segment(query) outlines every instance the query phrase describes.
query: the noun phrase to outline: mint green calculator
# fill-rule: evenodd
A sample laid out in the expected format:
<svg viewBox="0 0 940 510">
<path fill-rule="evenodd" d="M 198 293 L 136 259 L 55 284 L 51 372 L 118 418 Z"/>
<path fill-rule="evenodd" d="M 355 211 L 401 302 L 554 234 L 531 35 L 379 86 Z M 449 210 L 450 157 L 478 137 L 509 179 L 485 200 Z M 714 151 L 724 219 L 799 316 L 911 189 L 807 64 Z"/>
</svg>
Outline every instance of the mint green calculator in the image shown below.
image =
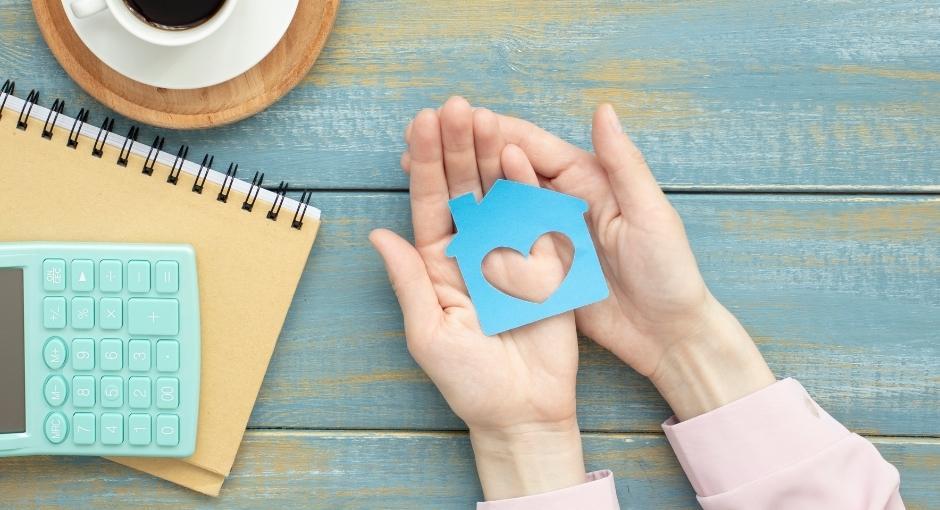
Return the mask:
<svg viewBox="0 0 940 510">
<path fill-rule="evenodd" d="M 68 455 L 186 457 L 195 451 L 200 377 L 200 315 L 195 256 L 191 245 L 53 243 L 0 243 L 0 457 L 24 455 Z"/>
</svg>

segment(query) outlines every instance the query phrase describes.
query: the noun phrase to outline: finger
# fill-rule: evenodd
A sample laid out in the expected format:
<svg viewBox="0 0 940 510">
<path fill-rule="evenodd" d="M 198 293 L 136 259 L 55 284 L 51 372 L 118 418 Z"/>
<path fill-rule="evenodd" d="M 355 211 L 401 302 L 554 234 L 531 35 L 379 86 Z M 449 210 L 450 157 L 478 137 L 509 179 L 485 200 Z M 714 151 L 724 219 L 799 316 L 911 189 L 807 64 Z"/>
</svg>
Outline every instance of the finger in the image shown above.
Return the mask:
<svg viewBox="0 0 940 510">
<path fill-rule="evenodd" d="M 441 132 L 444 150 L 444 165 L 450 196 L 454 197 L 472 192 L 479 199 L 482 195 L 482 190 L 479 173 L 477 169 L 476 158 L 474 147 L 473 122 L 473 111 L 469 103 L 463 97 L 452 97 L 444 105 L 440 114 Z"/>
<path fill-rule="evenodd" d="M 383 229 L 378 229 L 370 232 L 369 239 L 384 261 L 391 284 L 401 307 L 404 319 L 406 334 L 409 344 L 423 342 L 427 336 L 426 332 L 438 321 L 443 312 L 424 263 L 417 250 L 408 242 L 393 232 Z"/>
<path fill-rule="evenodd" d="M 508 144 L 502 152 L 502 163 L 503 171 L 506 177 L 511 180 L 535 186 L 539 185 L 538 177 L 525 152 L 519 147 L 513 144 Z"/>
<path fill-rule="evenodd" d="M 448 205 L 448 189 L 444 171 L 443 151 L 441 140 L 440 122 L 436 113 L 432 110 L 422 110 L 414 120 L 413 138 L 410 150 L 411 167 L 410 176 L 410 196 L 416 246 L 421 247 L 433 244 L 452 234 L 452 225 Z"/>
<path fill-rule="evenodd" d="M 558 177 L 561 172 L 570 167 L 580 158 L 586 155 L 583 150 L 565 141 L 527 121 L 513 117 L 502 115 L 498 115 L 499 126 L 506 143 L 511 143 L 517 145 L 525 152 L 536 171 L 541 175 L 552 179 Z"/>
<path fill-rule="evenodd" d="M 648 203 L 652 200 L 662 199 L 663 194 L 640 151 L 623 131 L 622 127 L 611 105 L 603 104 L 597 110 L 594 116 L 592 135 L 596 156 L 607 174 L 615 197 L 622 212 L 627 212 L 632 207 Z"/>
<path fill-rule="evenodd" d="M 497 116 L 492 111 L 482 108 L 474 110 L 473 117 L 473 131 L 476 159 L 483 192 L 488 191 L 495 181 L 503 177 L 500 161 L 505 142 L 501 133 Z"/>
<path fill-rule="evenodd" d="M 406 151 L 401 155 L 400 162 L 401 167 L 405 173 L 410 172 L 411 160 L 410 153 Z"/>
</svg>

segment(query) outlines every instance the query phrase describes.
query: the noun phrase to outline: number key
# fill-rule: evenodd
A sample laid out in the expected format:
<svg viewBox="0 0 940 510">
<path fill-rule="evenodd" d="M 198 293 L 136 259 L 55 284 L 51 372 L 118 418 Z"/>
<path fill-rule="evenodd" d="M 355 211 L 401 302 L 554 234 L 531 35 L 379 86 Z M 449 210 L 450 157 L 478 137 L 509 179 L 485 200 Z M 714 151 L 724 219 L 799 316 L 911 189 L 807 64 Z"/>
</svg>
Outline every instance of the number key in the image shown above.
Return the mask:
<svg viewBox="0 0 940 510">
<path fill-rule="evenodd" d="M 123 423 L 123 415 L 115 413 L 105 413 L 101 415 L 101 442 L 105 445 L 118 445 L 122 444 L 124 440 Z"/>
<path fill-rule="evenodd" d="M 123 369 L 123 344 L 121 340 L 117 339 L 102 339 L 100 347 L 101 369 L 105 371 L 117 371 Z"/>
<path fill-rule="evenodd" d="M 86 371 L 93 370 L 95 365 L 95 345 L 94 340 L 86 338 L 73 339 L 72 346 L 72 368 L 77 371 Z"/>
<path fill-rule="evenodd" d="M 156 422 L 157 434 L 157 445 L 162 446 L 177 446 L 179 443 L 179 427 L 180 421 L 178 416 L 172 415 L 162 414 L 157 416 Z"/>
<path fill-rule="evenodd" d="M 147 414 L 131 414 L 128 419 L 129 439 L 129 444 L 136 446 L 146 446 L 152 443 L 151 416 Z"/>
<path fill-rule="evenodd" d="M 151 405 L 151 379 L 147 377 L 131 377 L 128 383 L 129 403 L 129 407 L 133 409 L 148 409 Z"/>
<path fill-rule="evenodd" d="M 95 381 L 93 376 L 74 376 L 72 384 L 72 403 L 75 408 L 92 408 L 95 404 Z"/>
<path fill-rule="evenodd" d="M 129 370 L 135 372 L 145 372 L 150 370 L 151 366 L 151 345 L 149 340 L 134 339 L 136 340 L 130 340 L 128 347 L 128 354 Z"/>
<path fill-rule="evenodd" d="M 162 377 L 157 379 L 156 387 L 157 399 L 157 408 L 160 409 L 170 410 L 177 409 L 179 405 L 179 380 L 175 378 Z"/>
<path fill-rule="evenodd" d="M 122 378 L 115 376 L 105 376 L 101 378 L 101 405 L 105 408 L 120 408 L 123 404 L 123 382 Z"/>
<path fill-rule="evenodd" d="M 76 445 L 91 445 L 95 443 L 96 430 L 95 423 L 95 415 L 91 413 L 76 413 L 73 417 L 73 440 Z"/>
</svg>

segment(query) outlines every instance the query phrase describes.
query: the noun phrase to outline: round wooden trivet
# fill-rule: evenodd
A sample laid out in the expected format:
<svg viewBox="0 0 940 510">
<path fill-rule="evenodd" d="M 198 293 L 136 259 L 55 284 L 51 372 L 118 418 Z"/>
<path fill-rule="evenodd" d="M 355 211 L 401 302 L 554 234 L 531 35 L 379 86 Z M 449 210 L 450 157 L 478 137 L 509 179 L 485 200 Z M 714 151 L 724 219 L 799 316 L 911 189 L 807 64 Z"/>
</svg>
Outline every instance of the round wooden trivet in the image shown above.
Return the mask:
<svg viewBox="0 0 940 510">
<path fill-rule="evenodd" d="M 51 51 L 66 71 L 86 92 L 114 110 L 132 119 L 160 127 L 176 129 L 194 129 L 223 125 L 249 117 L 274 103 L 302 80 L 318 57 L 333 26 L 341 0 L 300 0 L 294 17 L 284 37 L 266 57 L 251 69 L 228 81 L 205 88 L 180 90 L 154 87 L 127 78 L 107 66 L 84 45 L 69 21 L 60 0 L 31 0 L 39 27 Z"/>
</svg>

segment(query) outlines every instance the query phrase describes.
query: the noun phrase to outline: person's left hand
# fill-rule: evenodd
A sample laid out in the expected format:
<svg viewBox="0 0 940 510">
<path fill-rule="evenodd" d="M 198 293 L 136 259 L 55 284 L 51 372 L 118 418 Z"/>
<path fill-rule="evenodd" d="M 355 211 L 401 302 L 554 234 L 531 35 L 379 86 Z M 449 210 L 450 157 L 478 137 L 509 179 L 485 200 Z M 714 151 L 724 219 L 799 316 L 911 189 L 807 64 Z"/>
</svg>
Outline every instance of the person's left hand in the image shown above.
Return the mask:
<svg viewBox="0 0 940 510">
<path fill-rule="evenodd" d="M 408 350 L 437 386 L 452 409 L 468 426 L 486 499 L 501 499 L 552 490 L 583 483 L 585 475 L 576 415 L 575 396 L 578 350 L 574 314 L 569 312 L 494 336 L 484 335 L 455 261 L 444 254 L 454 234 L 448 199 L 473 192 L 478 200 L 499 177 L 538 185 L 536 174 L 519 147 L 504 145 L 495 114 L 484 110 L 473 111 L 463 98 L 452 98 L 439 113 L 427 109 L 418 114 L 410 128 L 408 161 L 415 246 L 388 230 L 373 230 L 370 239 L 384 260 L 404 316 Z M 528 259 L 496 251 L 485 258 L 484 273 L 493 284 L 529 300 L 550 292 L 566 273 L 565 262 L 551 237 L 544 237 L 536 243 Z"/>
</svg>

